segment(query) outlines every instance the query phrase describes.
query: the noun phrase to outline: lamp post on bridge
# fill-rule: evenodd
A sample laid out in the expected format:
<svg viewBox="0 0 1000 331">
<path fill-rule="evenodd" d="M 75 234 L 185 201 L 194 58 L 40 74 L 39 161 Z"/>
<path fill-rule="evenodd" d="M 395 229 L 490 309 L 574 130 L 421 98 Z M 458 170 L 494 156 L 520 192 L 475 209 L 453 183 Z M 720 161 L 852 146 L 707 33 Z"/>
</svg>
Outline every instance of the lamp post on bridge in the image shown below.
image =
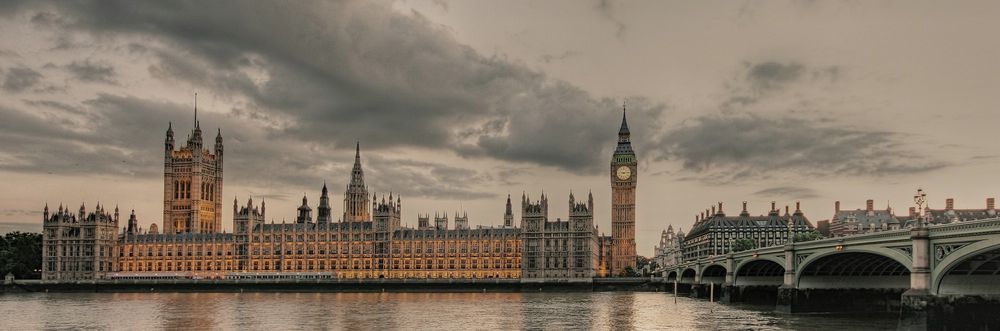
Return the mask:
<svg viewBox="0 0 1000 331">
<path fill-rule="evenodd" d="M 912 250 L 911 259 L 911 280 L 910 289 L 903 293 L 901 300 L 902 312 L 899 329 L 926 329 L 928 318 L 928 303 L 932 300 L 931 285 L 931 274 L 929 266 L 930 258 L 930 242 L 927 222 L 929 218 L 925 210 L 928 194 L 919 188 L 913 198 L 918 210 L 914 226 L 910 229 L 911 235 Z"/>
</svg>

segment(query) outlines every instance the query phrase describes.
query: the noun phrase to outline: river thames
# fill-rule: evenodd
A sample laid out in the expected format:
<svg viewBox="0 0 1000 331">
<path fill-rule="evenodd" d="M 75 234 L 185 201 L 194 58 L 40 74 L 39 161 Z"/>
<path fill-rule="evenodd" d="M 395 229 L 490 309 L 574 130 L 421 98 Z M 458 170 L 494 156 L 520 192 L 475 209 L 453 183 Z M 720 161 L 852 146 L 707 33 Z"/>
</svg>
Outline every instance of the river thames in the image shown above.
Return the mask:
<svg viewBox="0 0 1000 331">
<path fill-rule="evenodd" d="M 764 308 L 749 306 L 732 306 L 681 297 L 676 302 L 672 294 L 640 292 L 583 292 L 579 293 L 12 293 L 0 294 L 0 330 L 60 329 L 134 330 L 165 329 L 201 330 L 206 329 L 236 330 L 253 329 L 410 329 L 481 330 L 504 329 L 693 330 L 883 330 L 896 328 L 896 316 L 884 315 L 867 316 L 818 314 L 812 315 L 790 315 L 771 312 Z"/>
</svg>

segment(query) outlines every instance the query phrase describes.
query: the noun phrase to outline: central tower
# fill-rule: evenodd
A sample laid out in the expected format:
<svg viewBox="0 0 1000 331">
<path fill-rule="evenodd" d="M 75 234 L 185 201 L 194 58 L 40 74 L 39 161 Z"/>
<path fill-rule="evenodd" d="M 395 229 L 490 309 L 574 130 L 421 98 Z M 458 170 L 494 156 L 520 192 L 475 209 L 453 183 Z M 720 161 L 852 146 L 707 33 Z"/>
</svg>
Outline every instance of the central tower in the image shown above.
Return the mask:
<svg viewBox="0 0 1000 331">
<path fill-rule="evenodd" d="M 637 179 L 637 160 L 630 142 L 630 134 L 625 115 L 625 109 L 623 105 L 623 116 L 621 126 L 618 135 L 618 141 L 610 163 L 610 175 L 612 191 L 612 240 L 611 275 L 618 276 L 628 268 L 635 270 L 636 264 L 635 223 L 635 195 Z"/>
<path fill-rule="evenodd" d="M 352 171 L 351 178 L 346 190 L 344 200 L 344 212 L 343 221 L 348 222 L 354 222 L 371 221 L 370 206 L 370 202 L 367 187 L 364 181 L 364 177 L 360 157 L 360 143 L 358 142 L 356 148 L 356 156 Z"/>
<path fill-rule="evenodd" d="M 188 137 L 185 145 L 176 150 L 172 124 L 168 124 L 165 143 L 163 218 L 164 234 L 181 233 L 222 233 L 223 146 L 223 142 L 220 128 L 215 138 L 214 153 L 203 147 L 203 139 L 199 121 L 197 119 L 197 106 L 195 106 L 194 128 Z"/>
</svg>

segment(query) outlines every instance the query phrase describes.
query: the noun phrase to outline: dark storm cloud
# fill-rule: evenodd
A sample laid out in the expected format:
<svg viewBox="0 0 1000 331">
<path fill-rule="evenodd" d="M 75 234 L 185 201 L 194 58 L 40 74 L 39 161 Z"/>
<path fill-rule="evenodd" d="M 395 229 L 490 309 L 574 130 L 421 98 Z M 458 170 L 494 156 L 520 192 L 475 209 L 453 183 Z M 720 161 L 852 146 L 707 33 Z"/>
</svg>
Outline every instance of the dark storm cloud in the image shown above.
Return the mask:
<svg viewBox="0 0 1000 331">
<path fill-rule="evenodd" d="M 796 63 L 783 64 L 774 62 L 765 62 L 752 65 L 748 70 L 746 79 L 755 89 L 762 90 L 768 90 L 776 88 L 788 82 L 794 81 L 800 78 L 803 73 L 804 69 L 803 65 Z"/>
<path fill-rule="evenodd" d="M 369 162 L 366 168 L 371 170 L 366 173 L 366 178 L 370 183 L 370 187 L 388 191 L 372 193 L 387 194 L 394 191 L 397 196 L 401 194 L 405 197 L 433 197 L 460 200 L 469 200 L 493 198 L 498 197 L 495 193 L 474 190 L 494 180 L 490 176 L 475 170 L 422 161 L 390 159 L 375 156 L 368 158 Z"/>
<path fill-rule="evenodd" d="M 88 59 L 83 61 L 75 61 L 65 66 L 65 68 L 72 76 L 78 80 L 88 82 L 93 82 L 111 84 L 117 84 L 115 69 L 110 64 L 94 62 Z"/>
<path fill-rule="evenodd" d="M 264 3 L 103 1 L 98 3 L 54 3 L 53 13 L 44 20 L 66 31 L 86 31 L 104 40 L 130 36 L 157 40 L 157 44 L 143 44 L 143 50 L 157 49 L 150 71 L 158 79 L 189 83 L 231 98 L 247 98 L 253 103 L 243 112 L 271 118 L 275 136 L 301 141 L 350 146 L 358 138 L 374 149 L 398 146 L 414 146 L 451 149 L 466 157 L 484 157 L 554 166 L 576 172 L 596 173 L 611 151 L 618 122 L 617 101 L 596 99 L 584 91 L 497 56 L 487 57 L 456 41 L 448 31 L 416 13 L 402 14 L 394 11 L 389 3 L 352 1 L 329 4 L 320 2 Z M 658 131 L 656 120 L 636 121 L 636 140 L 648 139 Z M 663 111 L 664 106 L 637 102 L 632 116 L 652 118 Z"/>
<path fill-rule="evenodd" d="M 818 193 L 813 189 L 805 187 L 782 186 L 780 187 L 774 187 L 761 190 L 754 192 L 753 195 L 767 198 L 768 197 L 778 197 L 792 199 L 810 199 L 819 197 Z"/>
<path fill-rule="evenodd" d="M 839 78 L 841 71 L 839 66 L 809 67 L 801 63 L 793 62 L 784 63 L 773 61 L 764 61 L 755 63 L 745 62 L 741 72 L 731 81 L 725 84 L 729 94 L 720 107 L 727 111 L 756 104 L 762 99 L 772 96 L 797 85 L 804 85 L 818 83 L 829 83 L 836 82 Z"/>
<path fill-rule="evenodd" d="M 35 86 L 39 84 L 43 78 L 42 74 L 30 68 L 23 66 L 16 66 L 12 67 L 8 67 L 5 71 L 0 72 L 3 76 L 2 88 L 10 92 L 20 92 Z"/>
<path fill-rule="evenodd" d="M 663 140 L 662 151 L 666 157 L 681 160 L 685 169 L 697 173 L 702 180 L 724 183 L 748 179 L 771 178 L 776 174 L 824 177 L 837 176 L 879 176 L 925 172 L 945 167 L 948 163 L 930 158 L 922 157 L 902 145 L 903 135 L 892 132 L 854 128 L 831 121 L 784 117 L 768 117 L 751 114 L 739 115 L 710 115 L 699 117 L 668 133 Z"/>
</svg>

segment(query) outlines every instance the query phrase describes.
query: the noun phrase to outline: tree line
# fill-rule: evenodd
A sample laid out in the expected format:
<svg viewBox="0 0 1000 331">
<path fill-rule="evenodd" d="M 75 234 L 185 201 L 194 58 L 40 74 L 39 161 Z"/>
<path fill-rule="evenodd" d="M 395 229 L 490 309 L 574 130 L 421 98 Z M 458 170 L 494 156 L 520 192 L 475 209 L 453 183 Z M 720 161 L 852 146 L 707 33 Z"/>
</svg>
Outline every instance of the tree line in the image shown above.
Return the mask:
<svg viewBox="0 0 1000 331">
<path fill-rule="evenodd" d="M 42 233 L 36 233 L 24 232 L 15 231 L 6 234 L 0 238 L 0 278 L 8 274 L 13 274 L 16 279 L 41 279 L 42 255 Z"/>
</svg>

